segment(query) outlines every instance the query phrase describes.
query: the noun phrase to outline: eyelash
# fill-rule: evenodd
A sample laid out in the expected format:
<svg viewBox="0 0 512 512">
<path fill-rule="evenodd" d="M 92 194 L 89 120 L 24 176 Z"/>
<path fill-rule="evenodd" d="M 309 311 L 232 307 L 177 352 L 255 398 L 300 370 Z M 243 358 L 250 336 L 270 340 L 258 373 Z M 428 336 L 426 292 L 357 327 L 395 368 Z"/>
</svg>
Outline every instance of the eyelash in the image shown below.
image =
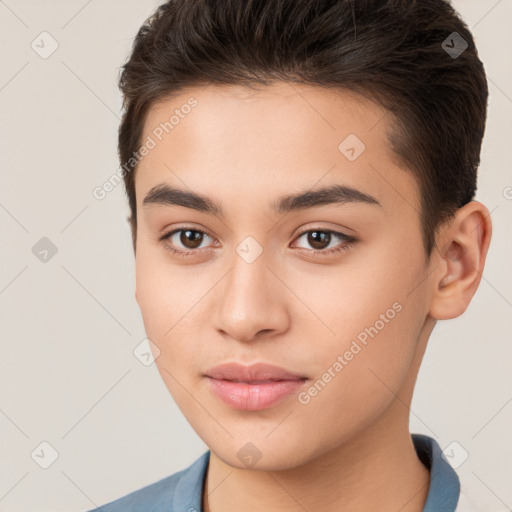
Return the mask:
<svg viewBox="0 0 512 512">
<path fill-rule="evenodd" d="M 340 238 L 344 242 L 343 245 L 328 249 L 319 250 L 311 249 L 308 251 L 325 256 L 340 253 L 342 253 L 349 249 L 353 244 L 357 242 L 357 239 L 351 236 L 335 231 L 329 229 L 313 228 L 304 231 L 297 235 L 296 239 L 310 232 L 321 232 L 330 234 Z M 201 230 L 189 227 L 181 227 L 170 232 L 162 236 L 159 240 L 164 244 L 165 249 L 179 257 L 188 257 L 200 251 L 200 249 L 188 250 L 175 249 L 166 242 L 169 239 L 175 234 L 184 231 L 190 230 L 207 236 L 213 238 L 207 233 Z"/>
</svg>

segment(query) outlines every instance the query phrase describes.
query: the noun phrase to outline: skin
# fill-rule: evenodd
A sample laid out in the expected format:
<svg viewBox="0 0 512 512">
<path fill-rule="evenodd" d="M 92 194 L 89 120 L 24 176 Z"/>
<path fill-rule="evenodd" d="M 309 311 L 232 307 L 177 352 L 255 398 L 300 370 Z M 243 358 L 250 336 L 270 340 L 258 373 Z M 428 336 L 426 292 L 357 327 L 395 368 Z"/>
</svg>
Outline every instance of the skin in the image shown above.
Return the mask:
<svg viewBox="0 0 512 512">
<path fill-rule="evenodd" d="M 437 320 L 455 318 L 465 311 L 479 284 L 491 235 L 491 222 L 487 208 L 475 200 L 465 206 L 440 231 L 431 260 L 427 262 L 422 244 L 418 191 L 414 176 L 399 164 L 387 141 L 390 120 L 382 108 L 352 93 L 279 82 L 256 91 L 239 86 L 195 87 L 154 105 L 145 122 L 143 140 L 192 96 L 199 104 L 140 161 L 137 173 L 136 297 L 148 336 L 160 351 L 156 361 L 161 377 L 189 423 L 211 450 L 203 497 L 203 509 L 214 512 L 249 511 L 352 511 L 383 510 L 421 512 L 429 487 L 429 472 L 416 455 L 408 427 L 412 391 L 429 336 Z M 222 362 L 268 362 L 309 377 L 305 390 L 318 380 L 359 334 L 398 302 L 403 308 L 307 405 L 299 402 L 295 394 L 263 412 L 240 411 L 221 402 L 210 390 L 204 372 Z M 334 184 L 348 185 L 376 198 L 381 205 L 354 203 L 323 205 L 279 215 L 269 207 L 279 196 Z M 150 188 L 163 183 L 200 193 L 223 206 L 225 218 L 177 205 L 142 205 Z M 358 239 L 342 252 L 321 256 L 322 248 L 343 247 L 344 241 L 334 237 L 315 248 L 303 231 L 326 228 Z M 367 149 L 352 163 L 337 148 L 349 133 L 356 134 Z M 252 236 L 264 251 L 250 264 L 239 256 L 235 248 L 248 236 Z M 199 248 L 179 234 L 164 242 L 159 238 L 177 228 L 205 231 Z M 262 458 L 250 469 L 236 455 L 247 441 L 255 444 Z M 184 258 L 171 253 L 166 247 L 196 251 Z"/>
</svg>

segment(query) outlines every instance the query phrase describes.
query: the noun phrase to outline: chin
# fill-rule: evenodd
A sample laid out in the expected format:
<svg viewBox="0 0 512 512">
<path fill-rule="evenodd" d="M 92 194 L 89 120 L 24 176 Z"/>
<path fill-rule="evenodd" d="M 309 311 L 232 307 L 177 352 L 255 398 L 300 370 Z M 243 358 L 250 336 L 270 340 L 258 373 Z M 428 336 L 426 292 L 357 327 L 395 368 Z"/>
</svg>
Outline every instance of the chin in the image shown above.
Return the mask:
<svg viewBox="0 0 512 512">
<path fill-rule="evenodd" d="M 243 441 L 239 440 L 233 431 L 235 438 L 228 441 L 215 442 L 208 444 L 212 453 L 226 464 L 237 469 L 260 471 L 284 471 L 300 466 L 315 457 L 310 438 L 307 451 L 302 440 L 306 437 L 302 436 L 295 440 L 291 436 L 286 436 L 286 443 L 283 437 L 276 436 L 273 440 L 266 437 L 267 433 L 256 436 L 243 436 Z"/>
</svg>

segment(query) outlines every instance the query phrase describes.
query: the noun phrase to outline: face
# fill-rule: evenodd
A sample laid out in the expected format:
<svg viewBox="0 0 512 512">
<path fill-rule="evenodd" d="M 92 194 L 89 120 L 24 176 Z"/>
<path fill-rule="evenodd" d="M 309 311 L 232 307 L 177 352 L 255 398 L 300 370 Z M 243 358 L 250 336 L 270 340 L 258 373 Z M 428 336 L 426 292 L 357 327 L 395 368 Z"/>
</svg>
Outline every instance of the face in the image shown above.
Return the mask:
<svg viewBox="0 0 512 512">
<path fill-rule="evenodd" d="M 136 260 L 136 294 L 148 338 L 154 343 L 156 362 L 163 381 L 192 427 L 217 456 L 232 466 L 245 467 L 239 454 L 251 449 L 262 455 L 260 468 L 291 468 L 326 453 L 374 424 L 389 409 L 394 395 L 408 381 L 428 315 L 428 274 L 421 235 L 418 194 L 413 174 L 398 166 L 387 141 L 388 118 L 380 107 L 354 94 L 295 84 L 277 83 L 256 91 L 237 86 L 213 86 L 189 89 L 181 95 L 155 104 L 145 122 L 143 140 L 156 142 L 139 163 L 136 176 L 137 217 Z M 304 379 L 294 381 L 279 400 L 264 401 L 276 390 L 231 385 L 224 400 L 215 392 L 212 379 L 206 376 L 213 366 L 233 362 L 245 365 L 262 362 L 276 365 Z M 250 395 L 244 406 L 229 397 L 244 392 Z M 188 196 L 193 192 L 205 201 Z"/>
</svg>

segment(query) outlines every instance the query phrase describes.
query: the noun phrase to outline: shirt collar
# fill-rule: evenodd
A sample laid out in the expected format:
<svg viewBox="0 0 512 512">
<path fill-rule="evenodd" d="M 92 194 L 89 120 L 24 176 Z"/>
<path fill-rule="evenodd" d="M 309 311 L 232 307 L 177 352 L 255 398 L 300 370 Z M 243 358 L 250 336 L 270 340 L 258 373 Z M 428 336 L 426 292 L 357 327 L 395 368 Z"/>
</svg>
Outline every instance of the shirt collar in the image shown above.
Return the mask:
<svg viewBox="0 0 512 512">
<path fill-rule="evenodd" d="M 421 434 L 412 434 L 413 443 L 419 458 L 422 462 L 430 471 L 430 480 L 429 489 L 423 512 L 454 512 L 460 495 L 460 482 L 457 474 L 443 456 L 441 448 L 436 440 L 428 436 Z"/>
<path fill-rule="evenodd" d="M 460 482 L 458 476 L 454 470 L 444 458 L 440 447 L 436 440 L 423 434 L 412 434 L 412 438 L 415 449 L 421 461 L 430 471 L 430 478 L 429 489 L 423 512 L 455 512 L 460 493 Z M 209 450 L 203 454 L 190 466 L 184 471 L 175 488 L 172 511 L 184 511 L 203 512 L 202 503 L 202 492 L 211 451 Z"/>
</svg>

